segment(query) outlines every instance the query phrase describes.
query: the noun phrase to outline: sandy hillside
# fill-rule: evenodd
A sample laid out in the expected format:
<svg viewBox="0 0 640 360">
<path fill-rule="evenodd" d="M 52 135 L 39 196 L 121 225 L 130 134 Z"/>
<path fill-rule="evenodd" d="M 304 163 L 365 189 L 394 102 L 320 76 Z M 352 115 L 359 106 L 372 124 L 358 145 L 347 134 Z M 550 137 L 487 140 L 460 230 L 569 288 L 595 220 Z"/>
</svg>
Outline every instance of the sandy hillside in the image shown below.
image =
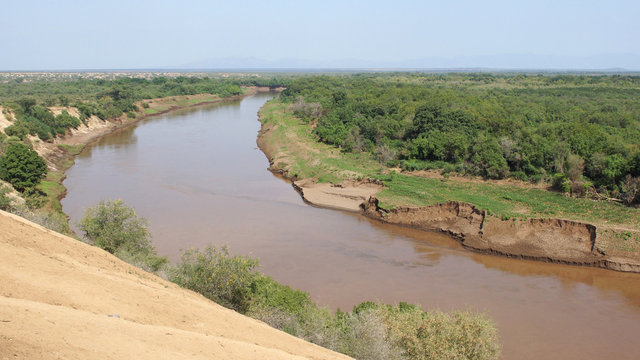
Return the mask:
<svg viewBox="0 0 640 360">
<path fill-rule="evenodd" d="M 0 359 L 39 359 L 43 358 L 86 359 L 180 359 L 346 359 L 346 357 L 295 338 L 259 322 L 222 307 L 198 295 L 131 266 L 102 250 L 47 230 L 18 217 L 0 211 Z"/>
<path fill-rule="evenodd" d="M 0 107 L 0 132 L 4 132 L 4 129 L 9 126 L 12 125 L 12 121 L 9 120 L 6 116 L 3 110 L 5 109 L 2 107 Z"/>
</svg>

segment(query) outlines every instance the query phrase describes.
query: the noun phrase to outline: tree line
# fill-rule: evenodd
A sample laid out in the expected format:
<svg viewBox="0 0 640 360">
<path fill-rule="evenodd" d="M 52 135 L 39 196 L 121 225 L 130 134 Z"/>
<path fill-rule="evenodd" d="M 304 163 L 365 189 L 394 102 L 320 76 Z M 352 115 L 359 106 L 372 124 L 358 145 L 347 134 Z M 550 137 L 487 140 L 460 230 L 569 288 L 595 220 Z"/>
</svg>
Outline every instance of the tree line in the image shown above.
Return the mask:
<svg viewBox="0 0 640 360">
<path fill-rule="evenodd" d="M 400 166 L 405 170 L 436 169 L 480 176 L 491 179 L 515 178 L 520 180 L 553 182 L 558 189 L 579 196 L 614 197 L 628 204 L 639 202 L 640 165 L 640 76 L 537 75 L 455 74 L 422 74 L 397 73 L 307 77 L 295 78 L 282 94 L 283 101 L 290 103 L 292 111 L 304 121 L 312 122 L 319 140 L 339 147 L 348 152 L 370 152 L 388 166 Z"/>
</svg>

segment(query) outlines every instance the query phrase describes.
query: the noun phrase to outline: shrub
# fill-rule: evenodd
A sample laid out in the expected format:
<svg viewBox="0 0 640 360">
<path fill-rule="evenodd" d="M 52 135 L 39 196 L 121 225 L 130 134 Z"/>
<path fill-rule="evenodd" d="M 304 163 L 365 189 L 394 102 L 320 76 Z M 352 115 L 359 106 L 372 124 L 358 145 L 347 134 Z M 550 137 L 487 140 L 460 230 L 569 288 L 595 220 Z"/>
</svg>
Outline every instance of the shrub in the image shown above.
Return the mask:
<svg viewBox="0 0 640 360">
<path fill-rule="evenodd" d="M 387 306 L 380 306 L 385 323 L 388 327 L 390 338 L 403 349 L 403 355 L 410 359 L 497 359 L 500 354 L 496 327 L 487 316 L 474 314 L 466 311 L 457 311 L 449 314 L 440 312 L 425 312 L 414 306 L 405 306 L 401 304 L 395 307 Z"/>
<path fill-rule="evenodd" d="M 523 171 L 516 171 L 510 173 L 510 177 L 511 177 L 517 180 L 526 181 L 528 180 L 528 178 L 527 174 Z"/>
<path fill-rule="evenodd" d="M 148 231 L 146 219 L 138 217 L 133 209 L 129 207 L 121 200 L 106 200 L 93 207 L 86 209 L 85 214 L 79 225 L 84 237 L 91 243 L 134 264 L 142 264 L 146 270 L 157 271 L 168 262 L 168 258 L 158 256 L 155 247 L 151 244 L 150 235 Z"/>
<path fill-rule="evenodd" d="M 133 209 L 125 205 L 122 200 L 106 200 L 93 207 L 86 209 L 84 218 L 80 222 L 79 227 L 84 234 L 85 238 L 95 245 L 113 254 L 119 249 L 122 248 L 132 251 L 147 249 L 151 248 L 150 235 L 147 229 L 147 220 L 138 217 Z"/>
<path fill-rule="evenodd" d="M 570 184 L 570 180 L 562 173 L 555 173 L 552 178 L 553 182 L 553 187 L 558 190 L 564 193 L 569 193 L 571 189 Z"/>
<path fill-rule="evenodd" d="M 56 116 L 52 125 L 52 128 L 55 134 L 59 134 L 61 135 L 65 133 L 67 129 L 76 128 L 81 125 L 81 121 L 77 118 L 71 115 L 65 110 L 63 110 L 62 113 Z"/>
<path fill-rule="evenodd" d="M 633 204 L 640 196 L 640 177 L 632 177 L 631 175 L 627 175 L 621 184 L 621 189 L 618 197 L 627 205 Z"/>
<path fill-rule="evenodd" d="M 11 198 L 9 198 L 6 194 L 10 192 L 9 188 L 4 186 L 0 186 L 0 210 L 8 211 L 11 207 Z"/>
<path fill-rule="evenodd" d="M 204 250 L 192 249 L 184 251 L 180 262 L 172 272 L 169 279 L 179 285 L 195 291 L 225 307 L 235 310 L 241 313 L 246 313 L 250 306 L 251 290 L 259 276 L 257 269 L 259 260 L 243 256 L 231 256 L 225 246 L 218 249 L 208 245 Z"/>
<path fill-rule="evenodd" d="M 402 349 L 390 338 L 387 325 L 384 320 L 383 313 L 379 308 L 371 308 L 364 310 L 345 314 L 339 313 L 336 316 L 341 324 L 339 334 L 341 335 L 336 350 L 357 359 L 384 360 L 403 359 L 402 353 Z"/>
<path fill-rule="evenodd" d="M 330 326 L 332 322 L 332 316 L 329 310 L 319 306 L 312 301 L 308 293 L 293 289 L 288 286 L 280 284 L 266 276 L 262 275 L 252 284 L 251 305 L 248 315 L 263 321 L 272 326 L 293 335 L 322 346 L 336 350 L 336 345 L 338 334 L 335 328 Z"/>
<path fill-rule="evenodd" d="M 4 156 L 0 158 L 0 178 L 12 184 L 15 189 L 21 192 L 28 188 L 36 186 L 46 175 L 47 169 L 45 161 L 34 151 L 30 149 L 25 145 L 21 144 L 14 144 L 9 145 Z"/>
<path fill-rule="evenodd" d="M 45 193 L 37 189 L 32 187 L 33 188 L 27 188 L 24 192 L 25 203 L 30 210 L 41 209 L 48 201 Z"/>
<path fill-rule="evenodd" d="M 17 205 L 10 209 L 12 213 L 53 231 L 60 233 L 65 233 L 69 232 L 68 220 L 64 214 L 53 212 L 34 211 L 30 210 L 24 205 Z"/>
</svg>

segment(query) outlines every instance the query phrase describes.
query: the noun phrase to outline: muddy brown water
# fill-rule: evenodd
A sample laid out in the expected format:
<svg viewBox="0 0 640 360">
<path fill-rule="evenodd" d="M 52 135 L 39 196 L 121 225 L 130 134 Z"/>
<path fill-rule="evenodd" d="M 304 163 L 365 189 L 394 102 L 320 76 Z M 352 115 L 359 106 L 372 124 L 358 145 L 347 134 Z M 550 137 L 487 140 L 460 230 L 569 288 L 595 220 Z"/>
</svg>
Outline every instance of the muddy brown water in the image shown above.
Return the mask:
<svg viewBox="0 0 640 360">
<path fill-rule="evenodd" d="M 350 309 L 361 301 L 376 300 L 391 303 L 402 301 L 419 304 L 426 309 L 468 309 L 487 312 L 499 326 L 504 359 L 640 359 L 640 275 L 588 268 L 509 259 L 466 252 L 447 236 L 377 223 L 355 214 L 312 207 L 304 204 L 290 184 L 267 171 L 268 160 L 256 146 L 257 110 L 274 94 L 260 94 L 243 100 L 189 109 L 149 119 L 106 137 L 85 149 L 68 172 L 65 182 L 69 194 L 62 201 L 64 211 L 77 223 L 86 208 L 103 199 L 121 198 L 149 221 L 154 242 L 159 251 L 177 261 L 181 249 L 226 244 L 234 254 L 247 254 L 259 258 L 263 272 L 284 283 L 311 293 L 313 299 L 332 308 Z"/>
</svg>

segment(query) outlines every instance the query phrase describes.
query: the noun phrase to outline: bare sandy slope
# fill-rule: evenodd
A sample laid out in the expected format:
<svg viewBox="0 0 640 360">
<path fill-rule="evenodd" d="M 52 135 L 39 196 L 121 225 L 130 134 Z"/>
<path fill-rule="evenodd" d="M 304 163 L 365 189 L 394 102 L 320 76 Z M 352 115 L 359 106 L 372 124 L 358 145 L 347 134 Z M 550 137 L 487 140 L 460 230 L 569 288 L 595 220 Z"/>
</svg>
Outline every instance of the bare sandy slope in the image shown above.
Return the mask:
<svg viewBox="0 0 640 360">
<path fill-rule="evenodd" d="M 355 212 L 361 212 L 360 205 L 374 195 L 381 191 L 383 187 L 377 184 L 364 182 L 345 181 L 341 184 L 336 185 L 328 183 L 317 183 L 312 179 L 306 179 L 294 182 L 294 185 L 305 201 L 317 206 Z"/>
<path fill-rule="evenodd" d="M 346 359 L 346 357 L 306 342 L 220 306 L 196 294 L 129 265 L 104 251 L 45 229 L 13 215 L 0 211 L 0 359 L 30 359 L 53 358 L 78 359 L 162 359 L 166 358 L 249 359 Z"/>
<path fill-rule="evenodd" d="M 2 107 L 0 107 L 0 132 L 4 132 L 4 129 L 12 124 L 12 123 L 5 115 L 3 111 L 5 109 Z"/>
</svg>

